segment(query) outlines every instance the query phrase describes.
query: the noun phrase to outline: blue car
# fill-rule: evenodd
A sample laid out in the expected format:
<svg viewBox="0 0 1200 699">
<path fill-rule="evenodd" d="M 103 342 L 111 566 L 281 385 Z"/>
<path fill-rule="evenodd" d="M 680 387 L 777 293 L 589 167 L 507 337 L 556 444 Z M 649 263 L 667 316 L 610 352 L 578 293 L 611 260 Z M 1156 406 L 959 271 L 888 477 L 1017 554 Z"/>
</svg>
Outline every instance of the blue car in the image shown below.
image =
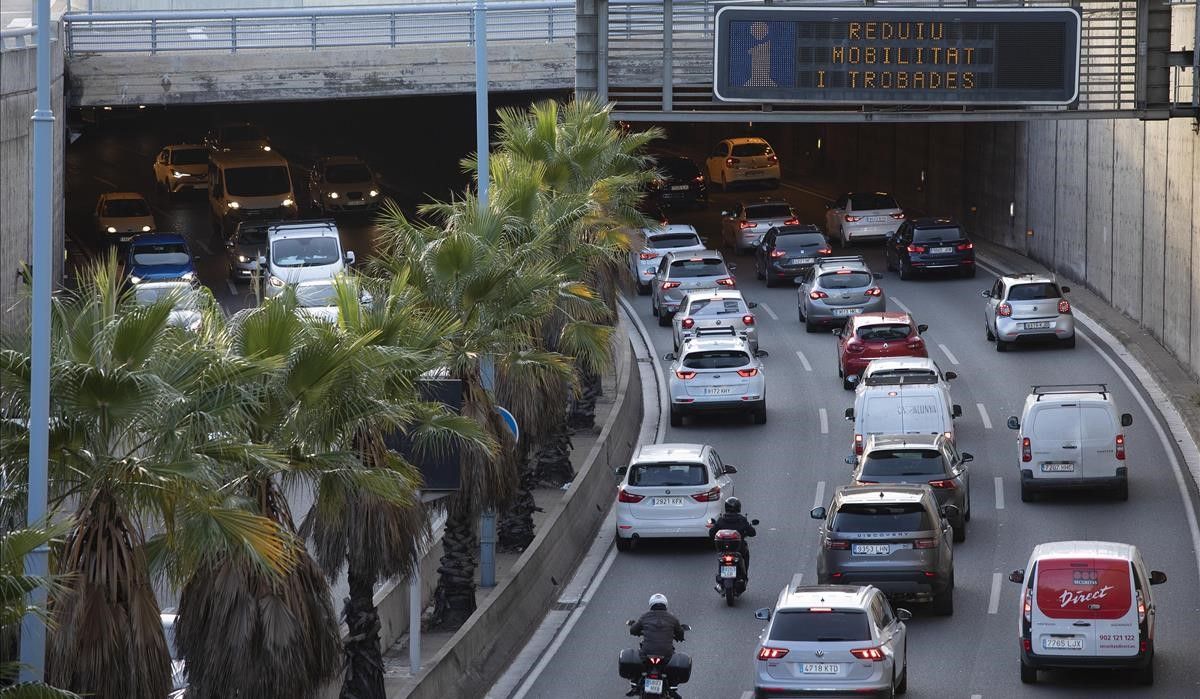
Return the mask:
<svg viewBox="0 0 1200 699">
<path fill-rule="evenodd" d="M 193 263 L 194 259 L 183 236 L 175 233 L 153 233 L 135 236 L 129 245 L 126 264 L 126 271 L 129 281 L 134 284 L 153 281 L 182 280 L 192 282 L 196 280 L 196 271 Z"/>
</svg>

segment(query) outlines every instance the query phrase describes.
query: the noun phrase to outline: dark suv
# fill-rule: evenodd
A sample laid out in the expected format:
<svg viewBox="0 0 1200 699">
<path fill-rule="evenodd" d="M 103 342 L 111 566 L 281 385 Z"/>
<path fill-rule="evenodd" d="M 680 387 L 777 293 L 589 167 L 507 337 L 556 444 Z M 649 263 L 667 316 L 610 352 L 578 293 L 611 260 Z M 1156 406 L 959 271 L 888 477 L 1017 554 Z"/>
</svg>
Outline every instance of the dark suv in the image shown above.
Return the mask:
<svg viewBox="0 0 1200 699">
<path fill-rule="evenodd" d="M 701 208 L 707 205 L 708 198 L 705 180 L 698 166 L 691 160 L 685 157 L 671 156 L 658 157 L 655 170 L 664 176 L 649 183 L 647 199 L 662 207 L 689 206 Z"/>
<path fill-rule="evenodd" d="M 950 218 L 919 218 L 903 223 L 894 236 L 890 236 L 885 244 L 885 262 L 888 270 L 898 270 L 900 278 L 904 280 L 911 279 L 915 273 L 944 270 L 953 270 L 965 277 L 975 277 L 975 256 L 973 244 L 959 224 Z"/>
<path fill-rule="evenodd" d="M 755 250 L 755 269 L 757 278 L 765 280 L 766 286 L 771 287 L 777 280 L 785 280 L 791 282 L 805 269 L 812 266 L 819 257 L 832 255 L 832 248 L 822 232 L 814 224 L 778 226 L 770 229 Z"/>
</svg>

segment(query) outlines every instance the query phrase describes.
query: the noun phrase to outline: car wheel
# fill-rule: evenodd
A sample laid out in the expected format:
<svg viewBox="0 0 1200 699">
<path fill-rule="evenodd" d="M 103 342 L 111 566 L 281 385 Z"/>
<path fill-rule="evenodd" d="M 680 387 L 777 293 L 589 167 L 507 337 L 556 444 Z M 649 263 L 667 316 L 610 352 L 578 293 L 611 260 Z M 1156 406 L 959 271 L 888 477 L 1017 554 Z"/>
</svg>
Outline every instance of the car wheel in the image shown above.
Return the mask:
<svg viewBox="0 0 1200 699">
<path fill-rule="evenodd" d="M 1009 348 L 1009 343 L 997 337 L 995 341 L 995 348 L 997 352 L 1006 352 Z"/>
<path fill-rule="evenodd" d="M 958 522 L 953 524 L 953 539 L 954 543 L 961 543 L 965 541 L 967 535 L 965 517 Z"/>
<path fill-rule="evenodd" d="M 1063 348 L 1069 349 L 1073 349 L 1076 343 L 1076 339 L 1073 334 L 1070 338 L 1064 340 L 1060 343 Z"/>
<path fill-rule="evenodd" d="M 952 574 L 950 585 L 945 591 L 940 594 L 935 596 L 932 604 L 934 613 L 939 616 L 952 616 L 954 611 L 953 602 L 954 583 Z"/>
<path fill-rule="evenodd" d="M 634 546 L 634 540 L 631 538 L 627 539 L 623 538 L 618 535 L 615 539 L 616 549 L 620 552 L 628 552 L 632 550 Z"/>
<path fill-rule="evenodd" d="M 990 325 L 989 327 L 985 321 L 985 329 L 986 341 L 990 342 L 995 340 L 995 337 L 991 330 Z"/>
<path fill-rule="evenodd" d="M 885 699 L 893 699 L 895 695 L 895 690 L 894 685 L 884 690 L 883 693 L 879 695 Z"/>
<path fill-rule="evenodd" d="M 850 381 L 848 376 L 843 376 L 842 381 L 842 386 L 844 390 L 854 390 L 854 383 Z"/>
<path fill-rule="evenodd" d="M 966 507 L 966 511 L 964 517 L 964 522 L 969 522 L 971 519 L 971 500 L 968 488 L 968 493 Z"/>
<path fill-rule="evenodd" d="M 1021 663 L 1020 677 L 1023 684 L 1036 684 L 1037 680 L 1037 670 L 1034 666 L 1029 665 L 1022 660 Z"/>
<path fill-rule="evenodd" d="M 819 327 L 806 318 L 804 320 L 805 328 L 806 332 L 811 333 L 815 333 L 819 331 Z"/>
<path fill-rule="evenodd" d="M 895 687 L 895 694 L 902 695 L 907 692 L 907 652 L 905 652 L 905 656 L 906 660 L 904 668 L 902 670 L 900 678 Z"/>
<path fill-rule="evenodd" d="M 673 408 L 670 411 L 670 425 L 673 427 L 682 427 L 684 422 L 684 417 L 680 412 Z"/>
<path fill-rule="evenodd" d="M 967 278 L 972 278 L 976 277 L 976 269 L 973 265 L 962 268 L 960 273 L 962 277 Z"/>
<path fill-rule="evenodd" d="M 1020 493 L 1022 502 L 1028 503 L 1036 500 L 1036 493 L 1032 487 L 1027 483 L 1023 481 L 1021 485 Z"/>
<path fill-rule="evenodd" d="M 1138 684 L 1146 686 L 1154 685 L 1154 673 L 1153 664 L 1149 663 L 1145 667 L 1140 669 L 1137 674 L 1137 680 Z"/>
<path fill-rule="evenodd" d="M 729 192 L 729 186 L 726 175 L 722 172 L 721 188 L 722 192 Z"/>
<path fill-rule="evenodd" d="M 671 324 L 672 316 L 666 310 L 660 309 L 658 316 L 658 325 L 661 327 L 669 327 Z"/>
<path fill-rule="evenodd" d="M 1124 502 L 1128 500 L 1128 481 L 1124 479 L 1114 490 L 1114 497 L 1119 501 Z"/>
<path fill-rule="evenodd" d="M 768 287 L 770 287 L 771 283 L 770 279 L 766 277 L 765 273 L 756 260 L 755 271 L 756 279 L 761 280 L 765 280 Z"/>
<path fill-rule="evenodd" d="M 911 280 L 913 275 L 911 268 L 904 260 L 899 260 L 899 278 L 902 280 Z"/>
<path fill-rule="evenodd" d="M 767 424 L 767 412 L 765 406 L 756 410 L 752 414 L 752 419 L 754 424 L 759 425 Z"/>
<path fill-rule="evenodd" d="M 636 284 L 637 288 L 637 294 L 642 296 L 649 295 L 651 290 L 650 285 L 646 284 L 639 283 Z"/>
<path fill-rule="evenodd" d="M 885 252 L 885 267 L 886 271 L 895 271 L 895 265 L 892 263 L 891 256 Z"/>
</svg>

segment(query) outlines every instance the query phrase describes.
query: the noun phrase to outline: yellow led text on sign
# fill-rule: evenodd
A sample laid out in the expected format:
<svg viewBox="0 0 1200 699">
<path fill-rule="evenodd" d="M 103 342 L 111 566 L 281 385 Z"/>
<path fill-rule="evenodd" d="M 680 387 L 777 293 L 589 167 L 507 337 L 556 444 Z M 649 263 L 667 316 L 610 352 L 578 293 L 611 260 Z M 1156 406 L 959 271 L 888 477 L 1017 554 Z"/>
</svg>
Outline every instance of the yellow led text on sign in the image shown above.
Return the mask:
<svg viewBox="0 0 1200 699">
<path fill-rule="evenodd" d="M 902 22 L 868 21 L 845 23 L 844 44 L 831 47 L 830 64 L 847 66 L 845 87 L 873 89 L 970 90 L 976 88 L 975 61 L 976 48 L 936 45 L 947 40 L 945 22 Z M 818 69 L 816 87 L 827 89 L 826 70 Z"/>
</svg>

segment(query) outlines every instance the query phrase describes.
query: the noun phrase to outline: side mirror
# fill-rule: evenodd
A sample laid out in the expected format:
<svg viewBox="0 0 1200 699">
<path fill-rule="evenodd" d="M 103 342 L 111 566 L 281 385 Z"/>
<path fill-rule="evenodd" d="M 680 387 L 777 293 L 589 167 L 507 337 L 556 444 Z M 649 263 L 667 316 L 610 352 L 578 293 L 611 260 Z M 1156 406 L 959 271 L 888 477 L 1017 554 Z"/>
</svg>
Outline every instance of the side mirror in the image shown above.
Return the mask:
<svg viewBox="0 0 1200 699">
<path fill-rule="evenodd" d="M 856 385 L 859 381 L 860 377 L 859 375 L 850 375 L 846 377 L 846 382 L 852 386 Z"/>
<path fill-rule="evenodd" d="M 1069 293 L 1070 291 L 1070 287 L 1065 286 L 1061 286 L 1063 287 L 1060 287 L 1062 293 Z"/>
<path fill-rule="evenodd" d="M 1153 570 L 1150 574 L 1150 585 L 1157 585 L 1167 582 L 1167 575 L 1161 571 Z"/>
<path fill-rule="evenodd" d="M 732 215 L 731 214 L 729 211 L 728 211 L 721 211 L 721 216 L 727 217 Z"/>
<path fill-rule="evenodd" d="M 355 264 L 355 255 L 353 251 L 347 251 L 345 254 L 345 260 L 346 264 L 351 265 Z"/>
<path fill-rule="evenodd" d="M 940 513 L 942 517 L 948 520 L 953 519 L 957 519 L 961 511 L 957 506 L 950 504 L 941 506 Z"/>
<path fill-rule="evenodd" d="M 854 420 L 854 408 L 847 408 L 844 414 L 844 418 L 849 421 Z"/>
<path fill-rule="evenodd" d="M 825 519 L 827 514 L 826 508 L 822 506 L 818 506 L 810 510 L 810 516 L 812 519 L 821 520 Z"/>
<path fill-rule="evenodd" d="M 917 329 L 918 333 L 925 333 L 928 329 L 928 325 L 926 324 L 918 324 Z"/>
<path fill-rule="evenodd" d="M 962 416 L 962 409 L 960 405 L 954 404 L 952 407 L 952 418 L 958 418 Z"/>
<path fill-rule="evenodd" d="M 229 240 L 225 242 L 225 247 L 230 250 L 234 249 L 236 247 L 236 243 L 231 240 Z"/>
<path fill-rule="evenodd" d="M 723 466 L 723 474 L 736 474 L 738 471 L 736 467 L 732 465 L 727 464 Z"/>
<path fill-rule="evenodd" d="M 856 466 L 857 462 L 856 458 L 852 455 L 849 455 L 844 458 L 844 461 L 847 465 Z"/>
<path fill-rule="evenodd" d="M 1025 573 L 1024 569 L 1018 569 L 1013 571 L 1009 574 L 1008 578 L 1011 582 L 1020 583 L 1024 582 Z"/>
<path fill-rule="evenodd" d="M 621 466 L 614 469 L 614 472 L 617 477 L 622 478 L 627 474 L 628 470 L 628 466 Z"/>
<path fill-rule="evenodd" d="M 755 618 L 759 620 L 765 621 L 769 621 L 771 616 L 771 610 L 765 607 L 757 609 L 754 613 Z"/>
<path fill-rule="evenodd" d="M 944 377 L 947 380 L 953 380 L 958 378 L 958 373 L 951 371 L 947 371 L 949 372 L 945 372 Z"/>
<path fill-rule="evenodd" d="M 631 626 L 635 624 L 635 620 L 630 619 L 625 622 L 626 626 Z"/>
<path fill-rule="evenodd" d="M 826 202 L 823 206 L 827 209 L 833 209 L 835 205 L 834 202 Z"/>
<path fill-rule="evenodd" d="M 747 302 L 747 307 L 751 309 L 757 308 L 759 304 L 756 302 Z"/>
<path fill-rule="evenodd" d="M 266 256 L 260 255 L 257 259 L 257 264 L 261 267 L 265 267 L 267 264 L 267 260 Z"/>
<path fill-rule="evenodd" d="M 986 298 L 991 298 L 992 294 L 990 290 L 980 290 L 980 296 Z"/>
<path fill-rule="evenodd" d="M 882 280 L 884 276 L 880 273 L 873 273 L 873 278 L 876 280 Z"/>
<path fill-rule="evenodd" d="M 669 361 L 673 361 L 677 359 L 676 353 L 670 352 L 672 353 L 666 353 L 663 357 L 663 359 Z"/>
<path fill-rule="evenodd" d="M 754 356 L 757 358 L 766 357 L 770 354 L 765 350 L 759 349 L 754 352 Z"/>
<path fill-rule="evenodd" d="M 1133 421 L 1133 416 L 1129 413 L 1123 413 L 1120 417 L 1121 426 L 1126 427 L 1132 425 Z"/>
<path fill-rule="evenodd" d="M 842 332 L 842 328 L 831 328 L 830 333 L 836 336 L 840 336 Z"/>
<path fill-rule="evenodd" d="M 1019 419 L 1015 416 L 1010 416 L 1006 423 L 1007 427 L 1011 430 L 1016 430 L 1020 429 L 1020 423 Z"/>
<path fill-rule="evenodd" d="M 735 263 L 727 263 L 726 267 L 727 267 L 728 271 L 733 272 L 737 270 L 737 264 Z"/>
<path fill-rule="evenodd" d="M 896 618 L 903 622 L 909 621 L 912 617 L 912 613 L 908 610 L 904 608 L 896 608 L 895 610 Z"/>
<path fill-rule="evenodd" d="M 973 454 L 966 452 L 962 452 L 960 456 L 961 456 L 962 463 L 966 463 L 973 462 L 974 458 Z"/>
<path fill-rule="evenodd" d="M 752 526 L 757 526 L 760 524 L 760 520 L 756 519 L 754 519 L 750 520 Z"/>
<path fill-rule="evenodd" d="M 685 631 L 691 631 L 692 627 L 688 624 L 681 624 L 681 628 Z"/>
</svg>

